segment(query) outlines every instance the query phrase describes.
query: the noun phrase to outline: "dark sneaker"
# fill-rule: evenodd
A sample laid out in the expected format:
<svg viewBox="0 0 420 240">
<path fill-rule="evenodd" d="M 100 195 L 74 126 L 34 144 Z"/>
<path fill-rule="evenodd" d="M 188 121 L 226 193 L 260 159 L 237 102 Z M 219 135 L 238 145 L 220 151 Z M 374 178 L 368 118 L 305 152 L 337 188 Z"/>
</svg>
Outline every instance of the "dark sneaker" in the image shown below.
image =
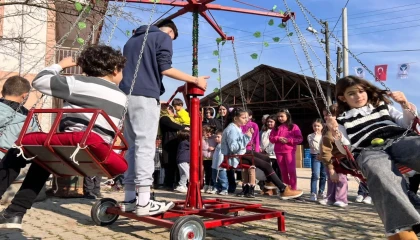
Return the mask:
<svg viewBox="0 0 420 240">
<path fill-rule="evenodd" d="M 98 199 L 103 198 L 103 196 L 100 192 L 95 192 L 92 194 L 96 196 L 96 198 L 100 198 Z"/>
<path fill-rule="evenodd" d="M 96 195 L 89 193 L 86 194 L 85 195 L 84 193 L 83 198 L 93 200 L 94 200 L 98 197 Z"/>
<path fill-rule="evenodd" d="M 17 229 L 22 229 L 22 219 L 24 214 L 22 213 L 10 213 L 5 210 L 1 212 L 0 213 L 0 228 Z"/>
</svg>

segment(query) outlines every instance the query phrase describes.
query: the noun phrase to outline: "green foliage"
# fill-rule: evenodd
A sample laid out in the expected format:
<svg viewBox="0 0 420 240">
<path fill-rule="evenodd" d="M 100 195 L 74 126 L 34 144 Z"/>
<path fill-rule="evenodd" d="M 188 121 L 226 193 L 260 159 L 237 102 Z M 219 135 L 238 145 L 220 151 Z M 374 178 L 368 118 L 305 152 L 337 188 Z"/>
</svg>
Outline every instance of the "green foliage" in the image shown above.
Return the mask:
<svg viewBox="0 0 420 240">
<path fill-rule="evenodd" d="M 213 91 L 214 93 L 218 93 L 220 91 L 219 88 L 215 88 Z"/>
<path fill-rule="evenodd" d="M 81 3 L 79 2 L 75 2 L 75 9 L 80 12 L 81 11 L 83 10 L 83 7 Z"/>
<path fill-rule="evenodd" d="M 272 19 L 270 19 L 268 23 L 269 26 L 273 26 L 274 24 L 274 20 Z"/>
<path fill-rule="evenodd" d="M 161 1 L 159 0 L 150 0 L 150 2 L 159 3 Z"/>
<path fill-rule="evenodd" d="M 258 58 L 258 54 L 256 53 L 254 53 L 250 55 L 252 59 L 257 59 Z"/>
<path fill-rule="evenodd" d="M 261 32 L 257 31 L 253 34 L 254 37 L 259 38 L 261 37 Z"/>
<path fill-rule="evenodd" d="M 283 28 L 287 27 L 286 26 L 286 24 L 284 23 L 280 23 L 278 26 L 278 27 Z"/>
<path fill-rule="evenodd" d="M 265 41 L 263 43 L 264 47 L 268 47 L 269 45 L 269 43 Z"/>
<path fill-rule="evenodd" d="M 86 27 L 86 23 L 84 22 L 79 22 L 78 24 L 78 28 L 81 30 L 85 29 Z"/>
<path fill-rule="evenodd" d="M 82 45 L 83 43 L 84 45 L 85 40 L 84 39 L 79 37 L 78 39 L 77 37 L 77 42 Z"/>
<path fill-rule="evenodd" d="M 212 68 L 211 72 L 216 73 L 217 73 L 217 69 L 216 68 Z"/>
<path fill-rule="evenodd" d="M 131 34 L 130 30 L 126 30 L 126 36 L 128 36 L 128 38 Z"/>
<path fill-rule="evenodd" d="M 222 38 L 216 38 L 216 42 L 218 45 L 221 41 L 222 43 Z"/>
<path fill-rule="evenodd" d="M 87 6 L 85 12 L 85 13 L 89 14 L 91 10 L 91 6 Z"/>
<path fill-rule="evenodd" d="M 220 104 L 220 99 L 219 95 L 216 95 L 214 98 L 215 101 Z"/>
<path fill-rule="evenodd" d="M 214 50 L 213 53 L 214 56 L 219 56 L 219 51 L 218 50 Z"/>
<path fill-rule="evenodd" d="M 280 14 L 284 14 L 284 13 L 281 9 L 279 12 Z"/>
<path fill-rule="evenodd" d="M 279 37 L 275 37 L 271 39 L 275 42 L 279 42 L 280 40 L 280 38 Z"/>
<path fill-rule="evenodd" d="M 293 32 L 289 32 L 288 36 L 293 36 Z"/>
<path fill-rule="evenodd" d="M 275 10 L 277 7 L 277 5 L 275 5 L 272 7 L 272 11 L 276 11 Z"/>
</svg>

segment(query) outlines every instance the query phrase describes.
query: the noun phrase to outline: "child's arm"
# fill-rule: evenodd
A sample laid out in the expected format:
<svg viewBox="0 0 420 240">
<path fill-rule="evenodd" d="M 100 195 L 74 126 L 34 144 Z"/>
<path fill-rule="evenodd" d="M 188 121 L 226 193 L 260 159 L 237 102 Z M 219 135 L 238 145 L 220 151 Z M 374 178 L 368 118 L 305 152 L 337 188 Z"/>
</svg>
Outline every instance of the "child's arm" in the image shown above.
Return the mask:
<svg viewBox="0 0 420 240">
<path fill-rule="evenodd" d="M 401 112 L 391 105 L 388 105 L 389 112 L 391 117 L 398 125 L 403 127 L 406 128 L 410 125 L 415 116 L 408 110 L 407 109 L 403 109 L 403 112 Z M 415 112 L 417 112 L 417 109 L 415 105 L 411 103 L 409 103 L 411 109 Z"/>
<path fill-rule="evenodd" d="M 292 136 L 291 138 L 287 138 L 287 144 L 292 145 L 297 145 L 301 143 L 302 143 L 303 139 L 302 133 L 297 125 L 294 125 L 292 131 L 291 130 Z"/>
<path fill-rule="evenodd" d="M 310 134 L 307 136 L 307 140 L 309 144 L 311 150 L 314 150 L 315 148 L 313 139 L 314 140 L 313 136 L 312 138 L 312 134 Z"/>
<path fill-rule="evenodd" d="M 72 90 L 75 84 L 75 80 L 73 76 L 62 76 L 58 73 L 64 68 L 72 67 L 77 65 L 76 64 L 71 57 L 62 59 L 59 63 L 43 69 L 34 79 L 32 83 L 32 86 L 39 91 L 44 94 L 67 100 L 72 93 Z"/>
<path fill-rule="evenodd" d="M 227 141 L 229 148 L 230 152 L 235 153 L 239 152 L 240 150 L 245 149 L 247 145 L 251 139 L 251 136 L 242 133 L 240 137 L 234 135 L 237 135 L 231 132 L 233 131 L 229 131 L 227 135 Z"/>
<path fill-rule="evenodd" d="M 184 130 L 185 128 L 185 127 L 172 121 L 169 117 L 163 117 L 160 119 L 160 123 L 172 129 L 179 130 Z"/>
<path fill-rule="evenodd" d="M 270 132 L 269 139 L 269 141 L 274 144 L 278 142 L 279 140 L 278 131 L 274 129 Z"/>
<path fill-rule="evenodd" d="M 177 117 L 180 121 L 182 124 L 186 125 L 190 125 L 190 119 L 189 114 L 185 109 L 181 109 L 181 110 L 177 112 Z"/>
<path fill-rule="evenodd" d="M 254 131 L 253 135 L 255 136 L 255 150 L 256 152 L 260 152 L 260 139 L 259 128 L 257 124 L 254 124 Z"/>
</svg>

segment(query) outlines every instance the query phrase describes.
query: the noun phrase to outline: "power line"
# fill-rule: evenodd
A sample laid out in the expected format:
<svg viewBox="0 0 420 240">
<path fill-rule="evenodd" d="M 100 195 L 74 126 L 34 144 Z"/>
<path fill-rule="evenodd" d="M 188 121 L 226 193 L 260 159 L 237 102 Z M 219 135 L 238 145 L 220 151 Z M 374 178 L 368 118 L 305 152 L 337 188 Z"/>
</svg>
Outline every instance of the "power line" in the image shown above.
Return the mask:
<svg viewBox="0 0 420 240">
<path fill-rule="evenodd" d="M 342 16 L 342 11 L 338 19 L 333 28 L 331 32 L 334 32 L 335 29 Z M 347 0 L 347 1 L 344 7 L 342 8 L 346 8 L 349 2 L 349 0 Z M 331 37 L 331 34 L 330 35 Z"/>
</svg>

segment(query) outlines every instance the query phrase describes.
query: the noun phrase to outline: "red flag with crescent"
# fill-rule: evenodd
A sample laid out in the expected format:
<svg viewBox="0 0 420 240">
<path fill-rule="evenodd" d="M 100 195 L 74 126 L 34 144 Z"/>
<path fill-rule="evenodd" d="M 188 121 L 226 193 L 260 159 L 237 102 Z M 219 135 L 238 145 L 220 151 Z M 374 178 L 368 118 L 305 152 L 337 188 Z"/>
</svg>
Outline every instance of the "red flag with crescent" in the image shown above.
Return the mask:
<svg viewBox="0 0 420 240">
<path fill-rule="evenodd" d="M 387 77 L 387 65 L 378 65 L 376 66 L 375 67 L 375 76 L 377 81 L 386 81 Z"/>
</svg>

